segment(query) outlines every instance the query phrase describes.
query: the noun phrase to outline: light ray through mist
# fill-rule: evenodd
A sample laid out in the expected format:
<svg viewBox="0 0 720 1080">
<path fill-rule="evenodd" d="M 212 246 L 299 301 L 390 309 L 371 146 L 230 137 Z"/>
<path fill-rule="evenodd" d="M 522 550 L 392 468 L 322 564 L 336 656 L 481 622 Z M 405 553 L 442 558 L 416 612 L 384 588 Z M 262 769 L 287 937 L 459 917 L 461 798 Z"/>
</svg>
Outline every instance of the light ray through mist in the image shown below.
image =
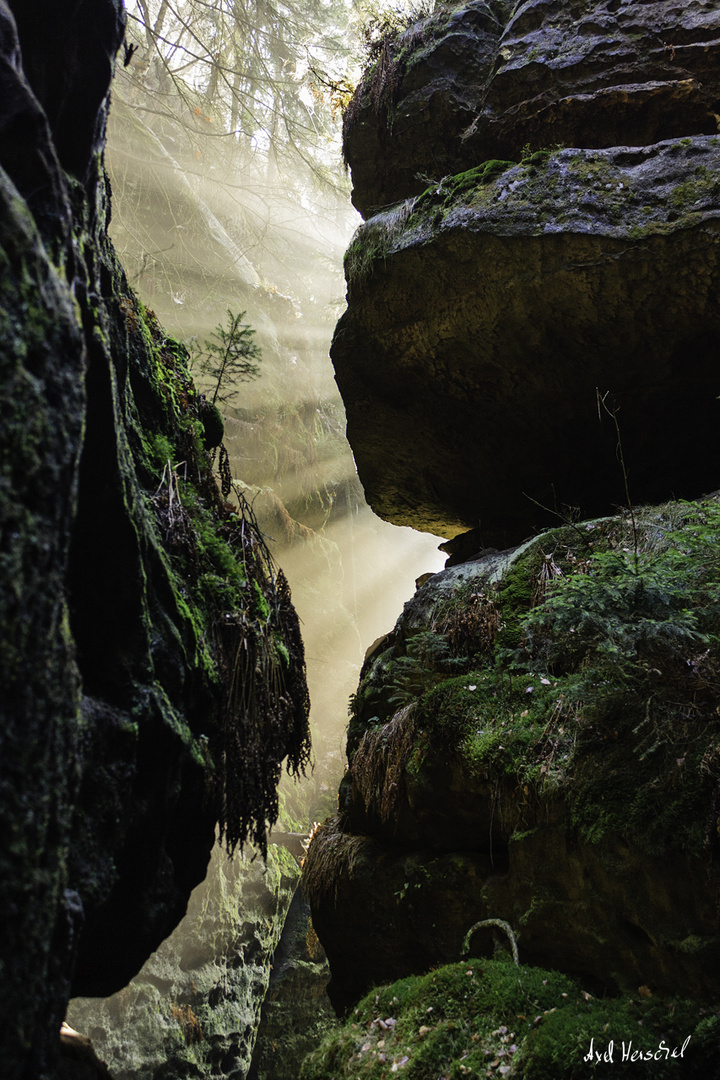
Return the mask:
<svg viewBox="0 0 720 1080">
<path fill-rule="evenodd" d="M 259 379 L 242 385 L 225 420 L 231 468 L 238 487 L 252 504 L 275 557 L 287 576 L 302 628 L 310 690 L 315 768 L 300 785 L 282 776 L 280 829 L 303 831 L 335 810 L 337 788 L 344 768 L 348 699 L 356 689 L 364 654 L 377 638 L 391 630 L 419 575 L 443 569 L 437 538 L 384 523 L 367 507 L 345 436 L 345 419 L 328 353 L 335 322 L 344 307 L 343 254 L 358 223 L 341 160 L 339 103 L 311 83 L 314 63 L 338 85 L 352 83 L 360 52 L 356 35 L 359 5 L 343 0 L 311 9 L 268 1 L 243 5 L 234 0 L 129 0 L 128 42 L 137 47 L 132 64 L 116 69 L 107 158 L 113 193 L 112 237 L 132 285 L 171 335 L 200 349 L 231 311 L 253 327 L 263 355 Z M 148 963 L 150 972 L 107 1001 L 79 1003 L 77 1026 L 108 1036 L 99 1047 L 118 1080 L 138 1080 L 127 1048 L 141 1044 L 143 1077 L 166 1068 L 169 1032 L 180 1055 L 186 1043 L 175 1014 L 163 1016 L 168 971 L 177 982 L 178 1001 L 200 1000 L 194 972 L 182 965 L 189 954 L 202 957 L 201 981 L 213 998 L 206 1015 L 228 1020 L 221 1037 L 234 1054 L 256 1022 L 252 1011 L 271 960 L 258 964 L 248 998 L 227 997 L 252 952 L 252 934 L 237 917 L 245 908 L 239 880 L 248 865 L 255 905 L 276 903 L 254 862 L 236 855 L 233 864 L 216 848 L 205 882 L 192 895 L 187 918 Z M 213 388 L 197 357 L 192 371 L 200 393 L 212 393 Z M 210 1042 L 187 1048 L 192 1056 Z"/>
</svg>

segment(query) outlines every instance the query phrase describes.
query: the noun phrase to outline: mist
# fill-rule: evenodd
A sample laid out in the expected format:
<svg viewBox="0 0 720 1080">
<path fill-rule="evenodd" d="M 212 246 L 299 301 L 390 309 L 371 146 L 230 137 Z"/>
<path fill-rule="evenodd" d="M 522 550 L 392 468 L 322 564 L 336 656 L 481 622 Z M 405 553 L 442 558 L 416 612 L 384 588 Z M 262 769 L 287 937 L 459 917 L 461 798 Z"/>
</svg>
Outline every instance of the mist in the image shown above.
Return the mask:
<svg viewBox="0 0 720 1080">
<path fill-rule="evenodd" d="M 288 578 L 303 628 L 315 735 L 316 770 L 329 793 L 341 775 L 348 697 L 355 690 L 365 649 L 392 626 L 420 574 L 443 567 L 437 538 L 382 523 L 367 506 L 345 435 L 345 418 L 328 354 L 333 327 L 345 304 L 341 257 L 360 219 L 352 207 L 340 152 L 340 110 L 343 87 L 350 86 L 360 50 L 350 31 L 357 19 L 352 5 L 320 6 L 313 17 L 290 7 L 235 4 L 149 3 L 129 3 L 128 41 L 137 47 L 127 67 L 119 67 L 114 86 L 107 156 L 113 195 L 112 236 L 133 287 L 166 328 L 199 355 L 215 328 L 240 311 L 262 353 L 259 379 L 243 382 L 224 413 L 225 439 L 234 485 L 230 500 L 244 497 L 252 506 L 271 551 Z M 199 389 L 211 397 L 213 386 L 196 362 L 194 373 Z M 309 819 L 323 812 L 317 797 L 309 798 Z"/>
<path fill-rule="evenodd" d="M 443 568 L 438 538 L 382 522 L 367 506 L 345 435 L 345 417 L 328 353 L 334 325 L 344 308 L 343 253 L 360 219 L 352 208 L 340 150 L 340 108 L 359 56 L 354 5 L 318 3 L 311 12 L 270 3 L 137 0 L 128 4 L 127 49 L 136 46 L 126 66 L 117 65 L 106 158 L 112 191 L 111 235 L 133 289 L 166 330 L 189 348 L 197 389 L 211 401 L 219 388 L 203 360 L 229 318 L 240 314 L 261 354 L 258 377 L 221 390 L 234 392 L 222 410 L 231 477 L 230 502 L 246 501 L 277 564 L 287 576 L 301 623 L 310 693 L 314 764 L 305 777 L 281 779 L 279 834 L 296 837 L 333 812 L 344 765 L 348 707 L 366 650 L 391 628 L 420 575 Z M 232 860 L 216 846 L 205 881 L 192 893 L 187 916 L 127 988 L 107 1000 L 75 1000 L 67 1013 L 70 1024 L 89 1032 L 118 1079 L 149 1080 L 183 1065 L 197 1038 L 225 1076 L 246 1076 L 259 1011 L 269 977 L 273 951 L 298 875 L 281 870 L 289 850 L 279 851 L 259 870 L 249 849 Z"/>
</svg>

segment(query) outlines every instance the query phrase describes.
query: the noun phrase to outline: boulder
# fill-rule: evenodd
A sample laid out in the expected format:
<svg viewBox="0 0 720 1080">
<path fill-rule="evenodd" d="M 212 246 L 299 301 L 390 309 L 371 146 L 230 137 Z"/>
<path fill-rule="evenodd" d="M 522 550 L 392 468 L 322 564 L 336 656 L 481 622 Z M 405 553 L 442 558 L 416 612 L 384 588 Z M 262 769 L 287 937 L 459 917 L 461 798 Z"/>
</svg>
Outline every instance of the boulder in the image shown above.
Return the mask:
<svg viewBox="0 0 720 1080">
<path fill-rule="evenodd" d="M 717 342 L 720 319 L 716 297 L 720 141 L 710 100 L 717 77 L 708 59 L 720 20 L 709 4 L 637 4 L 556 5 L 538 2 L 448 6 L 386 43 L 383 94 L 376 89 L 381 61 L 366 75 L 348 112 L 345 141 L 358 206 L 380 208 L 360 227 L 347 252 L 348 308 L 336 328 L 331 354 L 347 411 L 348 434 L 369 503 L 385 519 L 450 537 L 475 528 L 483 545 L 507 546 L 548 525 L 561 506 L 579 508 L 584 516 L 605 513 L 626 500 L 626 480 L 636 501 L 696 496 L 715 487 L 718 420 Z"/>
<path fill-rule="evenodd" d="M 303 875 L 315 926 L 331 965 L 330 997 L 344 1011 L 373 986 L 461 959 L 466 934 L 477 922 L 491 921 L 473 935 L 473 956 L 488 956 L 509 943 L 497 920 L 512 927 L 523 961 L 577 975 L 592 992 L 638 991 L 682 995 L 706 1002 L 720 996 L 716 958 L 718 941 L 718 694 L 714 599 L 718 572 L 707 565 L 719 520 L 717 500 L 633 510 L 633 517 L 600 519 L 554 530 L 511 550 L 482 556 L 431 577 L 408 603 L 396 626 L 367 659 L 352 707 L 348 738 L 349 769 L 341 786 L 337 813 L 312 839 Z"/>
<path fill-rule="evenodd" d="M 720 37 L 720 15 L 711 0 L 645 0 L 640 4 L 623 0 L 576 0 L 560 5 L 551 0 L 474 0 L 439 5 L 433 13 L 383 36 L 344 117 L 344 153 L 352 172 L 354 205 L 367 218 L 397 201 L 422 193 L 429 182 L 493 159 L 519 159 L 524 150 L 567 146 L 596 149 L 621 145 L 646 146 L 664 140 L 717 132 L 716 97 L 718 75 L 713 53 Z"/>
</svg>

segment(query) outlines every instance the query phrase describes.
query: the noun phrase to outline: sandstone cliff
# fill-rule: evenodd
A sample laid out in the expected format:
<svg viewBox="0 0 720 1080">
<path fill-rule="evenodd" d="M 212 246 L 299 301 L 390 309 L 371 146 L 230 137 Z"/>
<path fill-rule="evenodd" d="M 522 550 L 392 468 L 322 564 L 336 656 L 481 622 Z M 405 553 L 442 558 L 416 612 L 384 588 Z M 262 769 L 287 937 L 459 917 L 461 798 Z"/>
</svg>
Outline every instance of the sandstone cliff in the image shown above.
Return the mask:
<svg viewBox="0 0 720 1080">
<path fill-rule="evenodd" d="M 336 330 L 332 354 L 348 415 L 348 432 L 367 497 L 380 516 L 448 536 L 476 527 L 484 544 L 508 545 L 551 522 L 546 507 L 577 506 L 585 516 L 607 512 L 623 497 L 617 482 L 614 425 L 598 421 L 597 393 L 609 393 L 621 420 L 636 500 L 695 496 L 716 486 L 718 306 L 716 296 L 720 146 L 717 111 L 720 16 L 711 2 L 674 3 L 474 2 L 439 6 L 434 14 L 383 40 L 346 114 L 345 150 L 353 175 L 355 204 L 368 217 L 347 252 L 348 308 Z"/>
<path fill-rule="evenodd" d="M 59 1032 L 69 994 L 107 994 L 123 986 L 182 916 L 192 887 L 203 877 L 219 819 L 229 848 L 251 837 L 263 845 L 265 824 L 277 811 L 275 788 L 284 756 L 298 770 L 308 757 L 307 695 L 298 625 L 283 577 L 271 564 L 250 515 L 226 508 L 210 470 L 201 402 L 188 372 L 186 354 L 132 295 L 106 234 L 111 201 L 102 163 L 109 83 L 125 26 L 121 0 L 47 4 L 0 2 L 0 259 L 0 356 L 4 409 L 0 482 L 3 693 L 0 760 L 0 950 L 4 1077 L 80 1075 L 80 1066 L 61 1062 Z"/>
</svg>

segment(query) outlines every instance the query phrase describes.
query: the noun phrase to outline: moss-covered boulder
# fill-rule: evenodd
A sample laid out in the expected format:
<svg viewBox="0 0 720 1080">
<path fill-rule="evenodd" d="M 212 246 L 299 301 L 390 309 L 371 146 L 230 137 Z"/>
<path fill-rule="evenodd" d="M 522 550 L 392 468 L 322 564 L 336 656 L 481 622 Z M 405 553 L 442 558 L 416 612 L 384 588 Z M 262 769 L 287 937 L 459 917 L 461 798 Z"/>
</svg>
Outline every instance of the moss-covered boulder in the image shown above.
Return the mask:
<svg viewBox="0 0 720 1080">
<path fill-rule="evenodd" d="M 714 499 L 699 503 L 677 503 L 555 529 L 509 552 L 488 555 L 437 574 L 420 588 L 392 631 L 368 658 L 353 705 L 348 742 L 349 769 L 341 787 L 338 816 L 325 824 L 311 843 L 304 874 L 316 928 L 332 966 L 331 995 L 338 1006 L 348 1005 L 374 984 L 459 958 L 466 932 L 477 922 L 501 919 L 515 931 L 522 959 L 582 976 L 590 987 L 679 992 L 695 998 L 720 995 L 717 967 L 718 835 L 720 660 L 717 643 L 720 567 L 716 557 L 720 506 Z M 499 930 L 491 921 L 473 939 L 474 949 L 491 951 Z"/>
<path fill-rule="evenodd" d="M 0 1008 L 3 1018 L 3 1076 L 60 1076 L 60 1029 L 69 993 L 105 994 L 121 988 L 181 918 L 191 890 L 204 875 L 218 823 L 231 850 L 249 837 L 264 846 L 266 822 L 277 815 L 276 786 L 285 756 L 292 769 L 302 768 L 308 753 L 307 694 L 298 624 L 283 575 L 274 568 L 250 513 L 225 506 L 203 446 L 204 427 L 185 352 L 133 296 L 107 236 L 111 200 L 101 160 L 110 81 L 125 25 L 121 1 L 0 4 L 0 373 L 4 411 L 0 432 L 0 635 L 4 681 L 0 704 Z"/>
<path fill-rule="evenodd" d="M 720 17 L 712 0 L 626 2 L 621 0 L 575 0 L 559 5 L 552 0 L 463 0 L 437 5 L 432 13 L 418 19 L 416 10 L 404 22 L 380 21 L 367 68 L 344 118 L 344 154 L 353 174 L 353 202 L 366 219 L 389 204 L 423 192 L 428 178 L 439 179 L 496 158 L 518 160 L 527 146 L 535 150 L 558 145 L 598 149 L 621 145 L 646 146 L 664 140 L 717 132 L 714 99 L 718 79 L 712 51 L 720 28 Z"/>
<path fill-rule="evenodd" d="M 384 44 L 384 52 L 366 75 L 346 116 L 346 151 L 357 189 L 375 209 L 347 251 L 348 309 L 337 326 L 331 354 L 348 415 L 348 433 L 369 502 L 382 517 L 449 537 L 478 526 L 484 545 L 506 546 L 551 523 L 550 512 L 564 505 L 580 507 L 583 516 L 608 513 L 622 497 L 613 420 L 598 404 L 598 393 L 618 416 L 636 501 L 697 496 L 716 487 L 719 310 L 716 295 L 720 139 L 707 94 L 717 91 L 717 72 L 707 67 L 708 39 L 718 32 L 718 11 L 710 4 L 580 4 L 537 3 L 448 5 Z"/>
<path fill-rule="evenodd" d="M 717 1010 L 675 998 L 655 999 L 645 987 L 631 997 L 598 999 L 579 983 L 551 970 L 520 965 L 498 959 L 472 959 L 374 989 L 356 1006 L 344 1027 L 307 1058 L 300 1073 L 302 1080 L 347 1080 L 356 1076 L 379 1080 L 399 1073 L 411 1080 L 456 1080 L 506 1076 L 526 1080 L 565 1080 L 614 1075 L 686 1080 L 714 1075 L 720 1063 L 720 1019 Z"/>
</svg>

